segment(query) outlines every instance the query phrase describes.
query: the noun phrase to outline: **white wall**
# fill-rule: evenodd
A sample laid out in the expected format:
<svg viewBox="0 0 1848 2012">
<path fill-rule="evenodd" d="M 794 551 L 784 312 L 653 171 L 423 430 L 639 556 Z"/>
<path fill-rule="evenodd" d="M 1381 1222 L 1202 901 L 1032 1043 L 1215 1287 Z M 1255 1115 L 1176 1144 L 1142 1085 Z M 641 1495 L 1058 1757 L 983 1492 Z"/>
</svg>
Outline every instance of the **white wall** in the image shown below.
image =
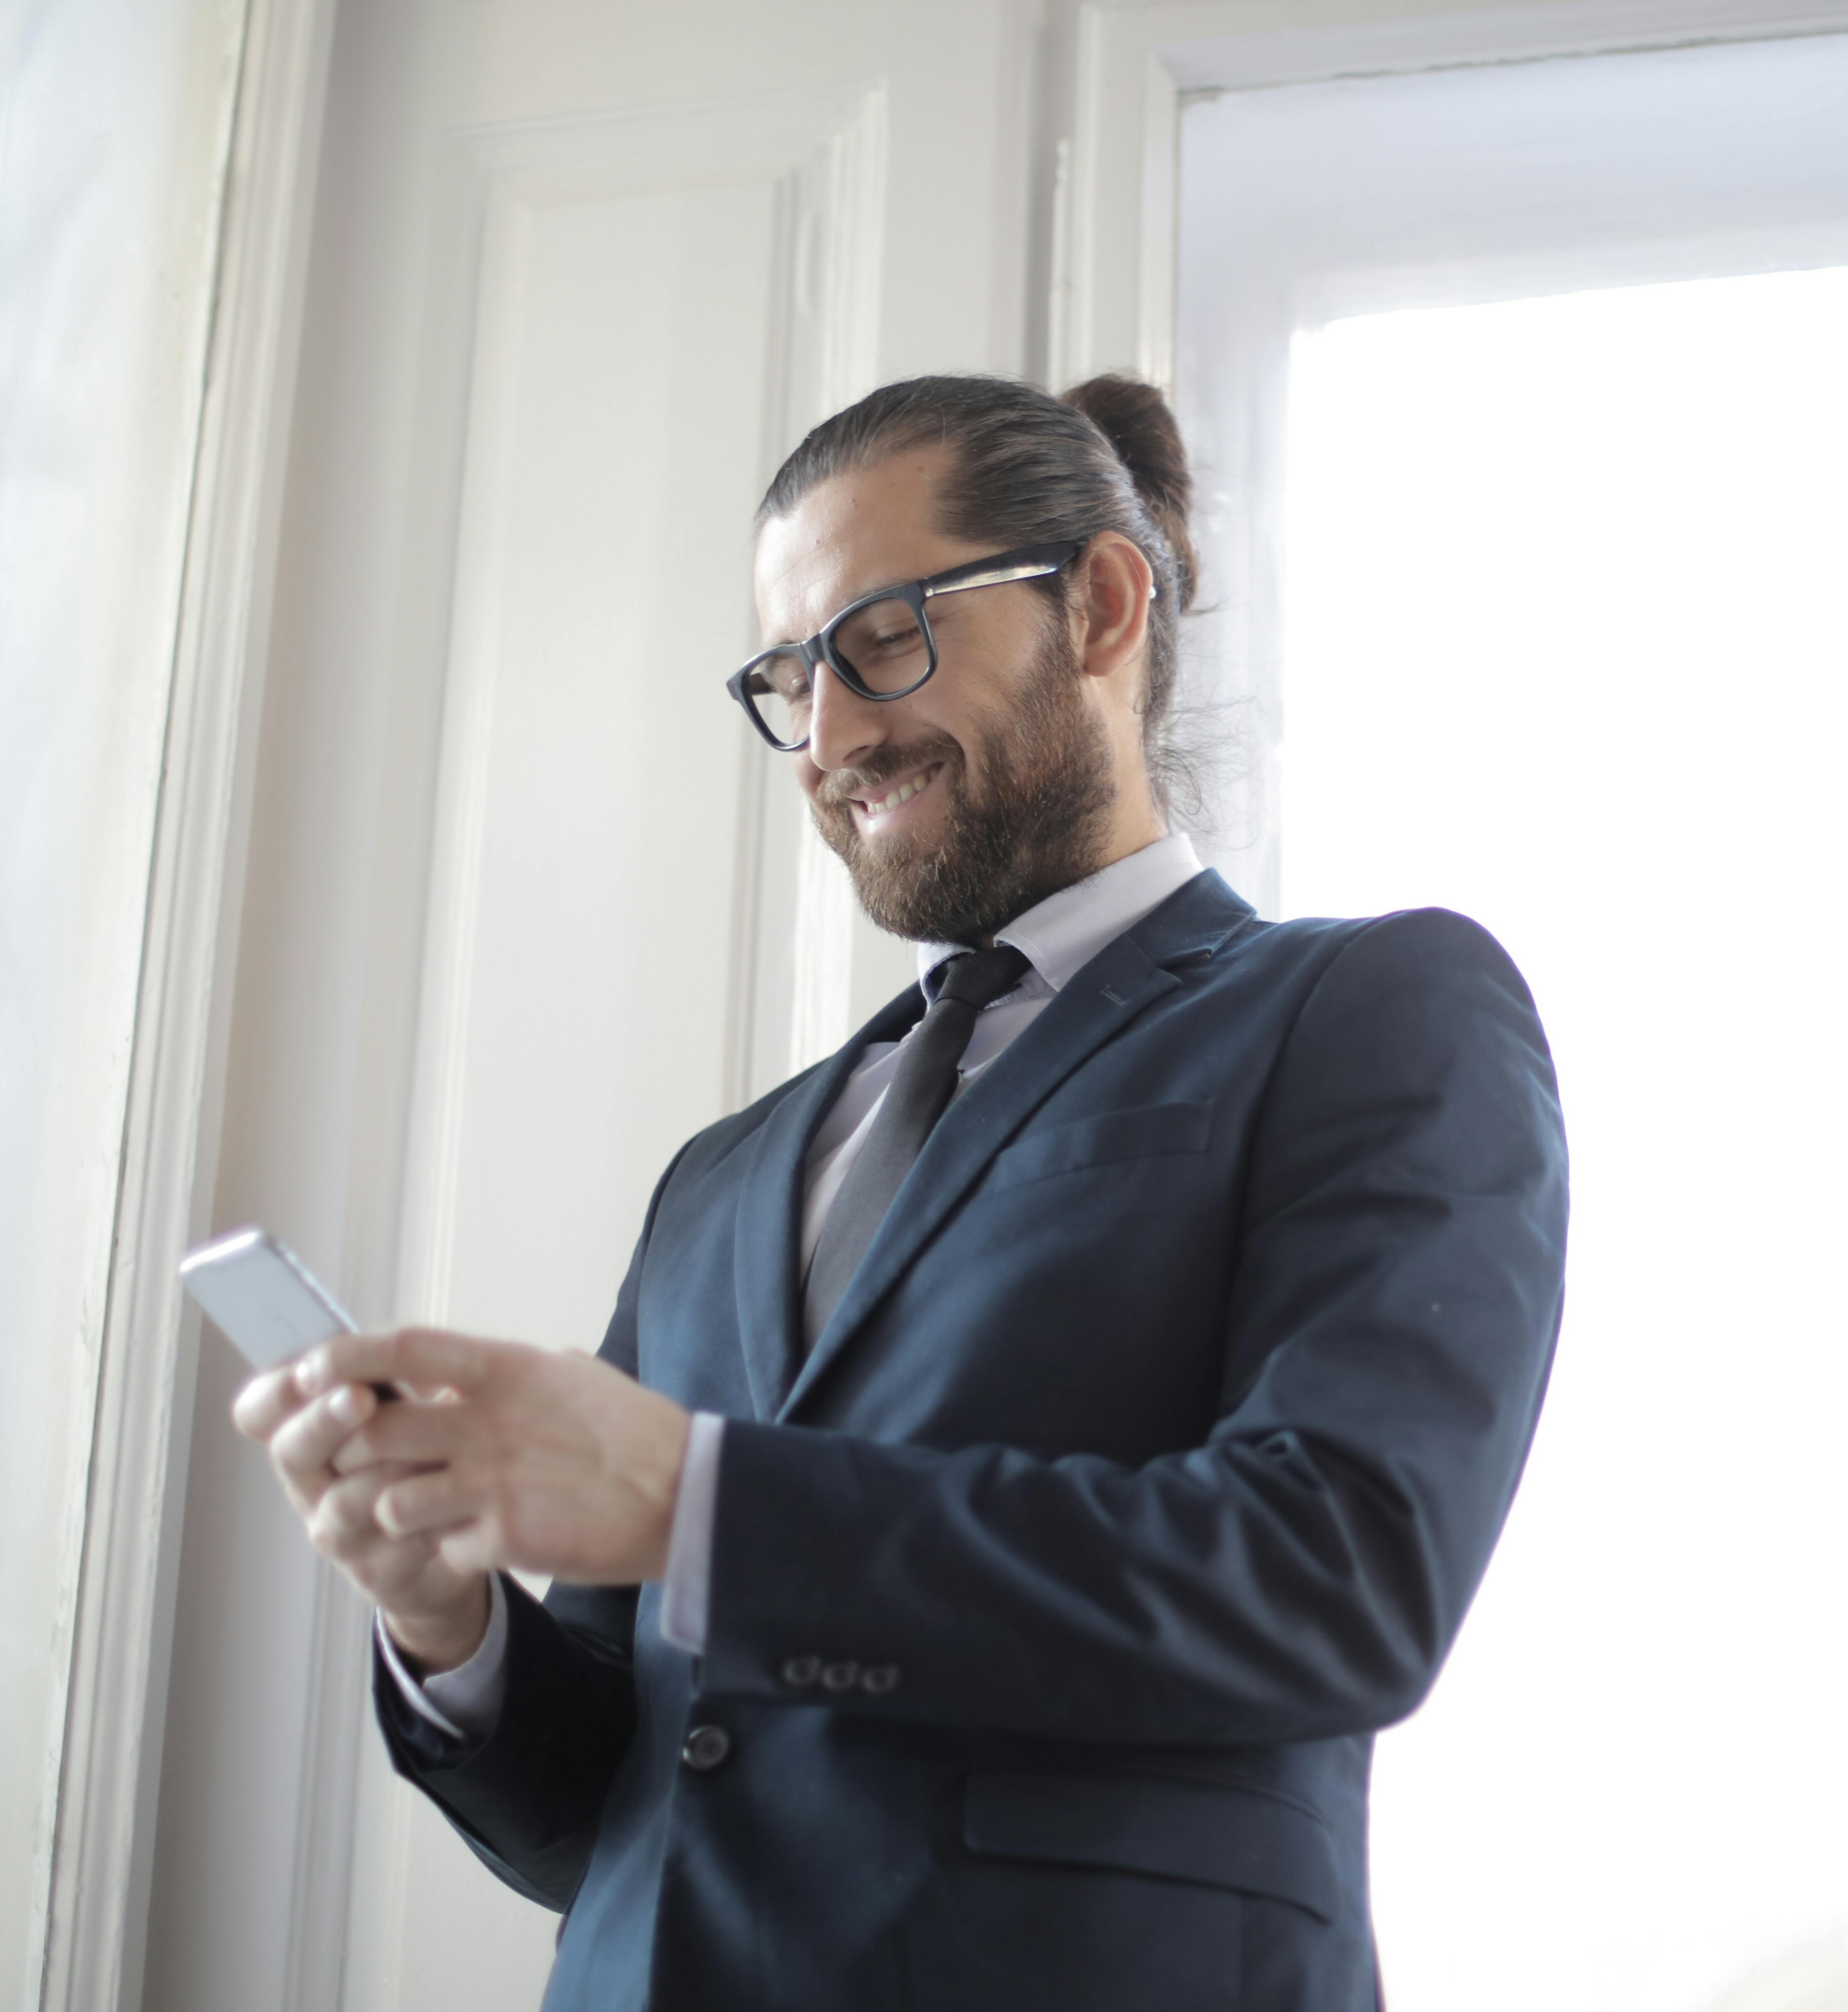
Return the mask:
<svg viewBox="0 0 1848 2012">
<path fill-rule="evenodd" d="M 98 1366 L 107 1294 L 142 942 L 203 378 L 219 203 L 243 24 L 243 0 L 56 0 L 0 15 L 0 2000 L 36 2002 Z"/>
</svg>

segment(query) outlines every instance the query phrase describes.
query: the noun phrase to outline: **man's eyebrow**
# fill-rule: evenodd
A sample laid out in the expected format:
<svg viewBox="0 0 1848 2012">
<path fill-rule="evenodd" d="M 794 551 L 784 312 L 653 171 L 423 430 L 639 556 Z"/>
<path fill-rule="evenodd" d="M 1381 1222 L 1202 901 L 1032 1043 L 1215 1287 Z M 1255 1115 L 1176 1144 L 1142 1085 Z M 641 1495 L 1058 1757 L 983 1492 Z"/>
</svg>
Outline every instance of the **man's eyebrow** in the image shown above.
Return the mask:
<svg viewBox="0 0 1848 2012">
<path fill-rule="evenodd" d="M 802 637 L 788 637 L 765 639 L 759 646 L 762 651 L 798 647 L 800 643 L 810 640 L 844 610 L 876 595 L 894 591 L 923 576 L 908 575 L 887 580 L 849 594 L 833 607 L 816 630 Z"/>
</svg>

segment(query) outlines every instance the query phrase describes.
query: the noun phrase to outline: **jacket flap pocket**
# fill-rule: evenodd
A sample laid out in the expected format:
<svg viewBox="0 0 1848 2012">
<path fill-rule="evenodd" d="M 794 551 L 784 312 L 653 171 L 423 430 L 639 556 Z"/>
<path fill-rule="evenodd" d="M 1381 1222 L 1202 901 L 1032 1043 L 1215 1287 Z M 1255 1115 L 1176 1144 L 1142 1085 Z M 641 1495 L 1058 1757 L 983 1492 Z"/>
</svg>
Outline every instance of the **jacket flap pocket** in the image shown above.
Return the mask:
<svg viewBox="0 0 1848 2012">
<path fill-rule="evenodd" d="M 1332 1835 L 1322 1821 L 1306 1808 L 1259 1789 L 1154 1775 L 1111 1771 L 989 1770 L 972 1775 L 965 1798 L 965 1843 L 972 1851 L 985 1855 L 1126 1870 L 1283 1900 L 1330 1921 L 1337 1912 L 1340 1881 Z"/>
<path fill-rule="evenodd" d="M 1148 1105 L 1104 1113 L 1057 1125 L 1019 1140 L 996 1156 L 993 1183 L 1011 1184 L 1089 1167 L 1160 1154 L 1199 1153 L 1206 1150 L 1210 1137 L 1212 1106 L 1210 1102 L 1185 1102 Z"/>
</svg>

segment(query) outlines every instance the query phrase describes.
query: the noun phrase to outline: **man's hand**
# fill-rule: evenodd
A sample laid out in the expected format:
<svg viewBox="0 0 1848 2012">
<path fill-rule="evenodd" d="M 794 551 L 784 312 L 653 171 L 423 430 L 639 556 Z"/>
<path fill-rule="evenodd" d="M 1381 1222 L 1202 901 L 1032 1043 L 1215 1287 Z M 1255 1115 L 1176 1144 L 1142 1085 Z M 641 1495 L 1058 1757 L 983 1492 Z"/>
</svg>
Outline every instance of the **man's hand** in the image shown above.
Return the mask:
<svg viewBox="0 0 1848 2012">
<path fill-rule="evenodd" d="M 401 1462 L 376 1464 L 337 1472 L 334 1458 L 380 1407 L 379 1399 L 366 1383 L 308 1386 L 302 1363 L 262 1375 L 242 1388 L 232 1408 L 239 1430 L 265 1447 L 286 1495 L 303 1518 L 311 1542 L 383 1611 L 394 1640 L 429 1671 L 455 1668 L 471 1656 L 485 1632 L 489 1611 L 487 1575 L 481 1570 L 458 1571 L 441 1557 L 436 1532 L 389 1536 L 375 1518 L 377 1499 L 385 1488 L 419 1471 Z"/>
<path fill-rule="evenodd" d="M 340 1488 L 355 1487 L 386 1540 L 432 1544 L 434 1559 L 458 1578 L 517 1567 L 576 1584 L 631 1585 L 663 1576 L 690 1421 L 683 1407 L 588 1356 L 412 1328 L 388 1335 L 339 1336 L 312 1350 L 298 1368 L 299 1387 L 317 1404 L 341 1389 L 382 1382 L 442 1394 L 375 1408 L 329 1457 Z"/>
</svg>

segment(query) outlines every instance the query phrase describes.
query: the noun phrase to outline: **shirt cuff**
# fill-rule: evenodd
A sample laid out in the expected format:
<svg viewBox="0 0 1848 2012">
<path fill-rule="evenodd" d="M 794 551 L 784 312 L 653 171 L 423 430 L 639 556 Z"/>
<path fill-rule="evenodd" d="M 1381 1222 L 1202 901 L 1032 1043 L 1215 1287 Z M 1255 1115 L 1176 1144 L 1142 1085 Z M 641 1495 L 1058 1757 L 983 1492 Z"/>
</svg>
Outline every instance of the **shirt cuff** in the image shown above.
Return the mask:
<svg viewBox="0 0 1848 2012">
<path fill-rule="evenodd" d="M 695 1411 L 691 1420 L 670 1533 L 669 1557 L 659 1615 L 659 1632 L 669 1643 L 696 1656 L 705 1653 L 708 1632 L 712 1551 L 725 1420 L 718 1414 Z"/>
<path fill-rule="evenodd" d="M 498 1574 L 490 1577 L 490 1615 L 483 1641 L 469 1659 L 453 1670 L 431 1675 L 420 1682 L 408 1671 L 380 1614 L 375 1617 L 375 1632 L 380 1653 L 408 1704 L 453 1739 L 473 1742 L 487 1738 L 497 1725 L 505 1690 L 508 1625 L 506 1596 Z"/>
</svg>

